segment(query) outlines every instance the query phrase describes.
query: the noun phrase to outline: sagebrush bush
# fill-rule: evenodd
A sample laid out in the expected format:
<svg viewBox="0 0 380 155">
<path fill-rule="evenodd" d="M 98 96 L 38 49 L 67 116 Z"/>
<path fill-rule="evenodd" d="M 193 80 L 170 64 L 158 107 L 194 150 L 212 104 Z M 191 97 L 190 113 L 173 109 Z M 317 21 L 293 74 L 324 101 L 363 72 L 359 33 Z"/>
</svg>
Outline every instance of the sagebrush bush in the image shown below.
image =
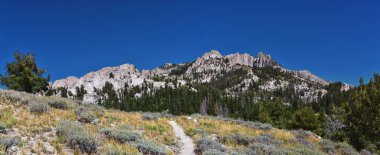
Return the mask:
<svg viewBox="0 0 380 155">
<path fill-rule="evenodd" d="M 68 109 L 68 107 L 69 107 L 67 103 L 62 101 L 55 101 L 51 102 L 48 102 L 49 105 L 54 108 L 59 109 Z"/>
<path fill-rule="evenodd" d="M 1 133 L 5 134 L 6 132 L 6 128 L 7 128 L 5 124 L 1 122 L 0 123 L 0 133 Z"/>
<path fill-rule="evenodd" d="M 207 138 L 203 138 L 199 140 L 198 139 L 197 144 L 198 148 L 203 152 L 209 149 L 213 149 L 218 150 L 222 152 L 226 152 L 226 148 L 225 148 L 218 142 Z"/>
<path fill-rule="evenodd" d="M 259 154 L 273 154 L 275 155 L 288 154 L 288 152 L 280 147 L 270 144 L 262 143 L 261 143 L 254 143 L 250 145 L 250 147 L 251 149 L 256 151 Z"/>
<path fill-rule="evenodd" d="M 233 142 L 240 145 L 244 145 L 246 146 L 250 144 L 252 142 L 253 138 L 249 136 L 245 135 L 243 135 L 235 133 L 236 134 L 230 134 L 222 136 L 218 136 L 220 137 L 218 139 L 223 143 L 228 143 Z"/>
<path fill-rule="evenodd" d="M 29 111 L 32 113 L 40 114 L 47 113 L 49 109 L 48 105 L 43 103 L 38 103 L 34 102 L 34 103 L 29 104 Z"/>
<path fill-rule="evenodd" d="M 97 117 L 92 111 L 85 107 L 81 106 L 82 107 L 79 107 L 76 113 L 77 113 L 78 121 L 84 123 L 93 123 L 97 118 Z"/>
<path fill-rule="evenodd" d="M 121 143 L 124 143 L 136 141 L 136 140 L 141 139 L 141 134 L 135 131 L 119 129 L 113 129 L 105 128 L 100 131 L 108 137 L 108 138 L 113 139 Z"/>
<path fill-rule="evenodd" d="M 325 152 L 327 154 L 336 154 L 337 152 L 336 146 L 335 145 L 332 141 L 328 140 L 321 140 L 319 143 L 320 146 L 323 152 Z"/>
<path fill-rule="evenodd" d="M 94 153 L 97 151 L 99 144 L 95 137 L 87 133 L 80 123 L 66 120 L 61 120 L 63 121 L 60 121 L 57 127 L 57 131 L 56 132 L 58 136 L 61 136 L 64 140 L 66 142 L 73 148 L 78 148 L 83 152 L 90 153 Z"/>
<path fill-rule="evenodd" d="M 293 131 L 294 135 L 298 138 L 305 138 L 313 135 L 313 133 L 312 132 L 301 129 Z"/>
<path fill-rule="evenodd" d="M 7 150 L 12 147 L 12 146 L 17 145 L 19 144 L 20 138 L 18 137 L 2 137 L 0 140 L 0 145 L 5 147 L 5 150 Z"/>
<path fill-rule="evenodd" d="M 97 117 L 101 117 L 103 116 L 105 112 L 105 108 L 101 106 L 94 104 L 85 104 L 84 107 L 88 110 L 93 112 Z"/>
<path fill-rule="evenodd" d="M 206 155 L 227 155 L 227 153 L 223 152 L 219 151 L 221 150 L 211 149 L 207 149 L 209 150 L 206 150 L 201 154 Z"/>
<path fill-rule="evenodd" d="M 85 133 L 86 132 L 81 132 L 83 133 L 77 133 L 69 135 L 66 139 L 66 140 L 70 146 L 75 148 L 75 147 L 79 148 L 82 152 L 91 153 L 95 153 L 97 150 L 99 144 L 96 139 L 96 138 L 90 135 Z"/>
<path fill-rule="evenodd" d="M 166 150 L 165 149 L 160 147 L 156 144 L 152 142 L 140 139 L 135 142 L 134 143 L 135 147 L 137 147 L 139 151 L 145 155 L 164 155 L 166 154 Z"/>
<path fill-rule="evenodd" d="M 273 135 L 265 134 L 261 134 L 263 135 L 259 135 L 253 138 L 252 141 L 252 142 L 256 143 L 260 143 L 274 145 L 278 146 L 284 143 L 284 141 L 277 139 L 275 139 Z"/>
<path fill-rule="evenodd" d="M 315 144 L 306 139 L 300 138 L 295 138 L 293 141 L 309 148 L 314 148 L 317 146 Z"/>
</svg>

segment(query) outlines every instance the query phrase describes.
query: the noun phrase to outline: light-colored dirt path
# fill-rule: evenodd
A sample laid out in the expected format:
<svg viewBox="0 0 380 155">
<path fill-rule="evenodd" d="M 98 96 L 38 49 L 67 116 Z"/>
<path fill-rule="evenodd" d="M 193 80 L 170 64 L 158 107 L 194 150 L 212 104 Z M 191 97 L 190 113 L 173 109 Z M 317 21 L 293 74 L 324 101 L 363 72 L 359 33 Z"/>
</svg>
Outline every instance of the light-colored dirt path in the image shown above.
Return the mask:
<svg viewBox="0 0 380 155">
<path fill-rule="evenodd" d="M 192 138 L 191 138 L 185 134 L 183 129 L 174 121 L 169 121 L 169 123 L 173 128 L 174 132 L 176 136 L 180 141 L 179 140 L 180 149 L 178 153 L 178 155 L 195 155 L 194 150 L 194 144 Z"/>
</svg>

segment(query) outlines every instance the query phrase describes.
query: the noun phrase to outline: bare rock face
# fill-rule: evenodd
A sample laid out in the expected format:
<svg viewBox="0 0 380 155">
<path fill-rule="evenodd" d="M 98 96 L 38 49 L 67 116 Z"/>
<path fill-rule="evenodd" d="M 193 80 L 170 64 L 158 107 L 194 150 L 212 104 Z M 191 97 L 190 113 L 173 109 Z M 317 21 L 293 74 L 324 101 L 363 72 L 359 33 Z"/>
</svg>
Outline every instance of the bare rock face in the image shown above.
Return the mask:
<svg viewBox="0 0 380 155">
<path fill-rule="evenodd" d="M 218 52 L 220 51 L 214 50 L 210 50 L 212 51 L 206 53 L 201 57 L 206 60 L 208 59 L 221 58 L 224 57 Z"/>
<path fill-rule="evenodd" d="M 262 52 L 259 52 L 258 55 L 258 57 L 253 64 L 253 66 L 258 67 L 273 66 L 278 66 L 278 64 L 274 61 L 272 60 L 270 55 L 266 55 Z"/>
<path fill-rule="evenodd" d="M 246 53 L 243 54 L 237 53 L 233 54 L 231 54 L 224 57 L 228 60 L 229 65 L 232 66 L 238 64 L 242 65 L 247 66 L 253 67 L 253 65 L 256 60 L 256 58 Z"/>
<path fill-rule="evenodd" d="M 323 85 L 327 85 L 330 83 L 325 80 L 311 73 L 310 71 L 306 70 L 302 70 L 300 71 L 294 71 L 295 75 L 300 78 L 307 80 Z"/>
<path fill-rule="evenodd" d="M 79 80 L 78 78 L 73 76 L 70 76 L 65 79 L 58 80 L 53 83 L 53 86 L 58 87 L 68 87 L 70 88 L 75 86 L 77 81 Z"/>
<path fill-rule="evenodd" d="M 83 85 L 86 91 L 87 91 L 87 95 L 85 95 L 84 102 L 95 102 L 97 98 L 93 88 L 101 89 L 107 81 L 113 84 L 116 90 L 122 88 L 126 84 L 134 86 L 143 84 L 144 78 L 141 73 L 136 69 L 134 65 L 130 64 L 124 64 L 116 67 L 108 67 L 101 69 L 97 71 L 91 72 L 80 78 L 70 77 L 62 80 L 58 80 L 53 83 L 52 87 L 55 88 L 61 87 L 65 87 L 75 95 L 75 88 Z M 111 78 L 111 72 L 114 75 Z"/>
</svg>

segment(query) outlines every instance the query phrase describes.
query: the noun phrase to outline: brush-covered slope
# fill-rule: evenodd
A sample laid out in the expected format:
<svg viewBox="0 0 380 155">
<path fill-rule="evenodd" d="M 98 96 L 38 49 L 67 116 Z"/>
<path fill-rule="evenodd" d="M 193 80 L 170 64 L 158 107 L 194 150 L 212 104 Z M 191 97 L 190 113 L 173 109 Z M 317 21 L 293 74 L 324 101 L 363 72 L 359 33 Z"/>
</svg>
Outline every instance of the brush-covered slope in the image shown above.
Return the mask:
<svg viewBox="0 0 380 155">
<path fill-rule="evenodd" d="M 313 133 L 301 130 L 297 131 L 280 130 L 266 124 L 221 118 L 196 115 L 176 117 L 163 113 L 148 113 L 126 112 L 104 109 L 96 105 L 88 104 L 83 105 L 81 102 L 63 98 L 38 96 L 20 92 L 4 90 L 0 90 L 0 152 L 10 154 L 84 154 L 88 153 L 95 154 L 149 154 L 154 155 L 169 154 L 175 154 L 180 147 L 168 120 L 175 120 L 196 143 L 196 153 L 203 154 L 358 154 L 351 146 L 343 143 L 335 143 L 320 138 Z"/>
</svg>

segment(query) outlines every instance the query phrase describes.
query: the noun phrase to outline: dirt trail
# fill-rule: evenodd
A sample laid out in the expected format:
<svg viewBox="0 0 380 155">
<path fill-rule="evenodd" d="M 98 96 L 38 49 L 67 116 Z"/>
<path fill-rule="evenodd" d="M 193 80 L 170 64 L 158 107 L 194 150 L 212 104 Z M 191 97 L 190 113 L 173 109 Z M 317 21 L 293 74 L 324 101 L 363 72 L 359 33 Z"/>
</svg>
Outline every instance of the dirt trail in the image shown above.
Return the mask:
<svg viewBox="0 0 380 155">
<path fill-rule="evenodd" d="M 183 129 L 174 121 L 169 121 L 169 123 L 173 128 L 175 135 L 180 141 L 179 143 L 180 147 L 180 149 L 178 153 L 178 155 L 195 155 L 194 150 L 194 144 L 192 138 L 191 138 L 185 134 Z"/>
</svg>

